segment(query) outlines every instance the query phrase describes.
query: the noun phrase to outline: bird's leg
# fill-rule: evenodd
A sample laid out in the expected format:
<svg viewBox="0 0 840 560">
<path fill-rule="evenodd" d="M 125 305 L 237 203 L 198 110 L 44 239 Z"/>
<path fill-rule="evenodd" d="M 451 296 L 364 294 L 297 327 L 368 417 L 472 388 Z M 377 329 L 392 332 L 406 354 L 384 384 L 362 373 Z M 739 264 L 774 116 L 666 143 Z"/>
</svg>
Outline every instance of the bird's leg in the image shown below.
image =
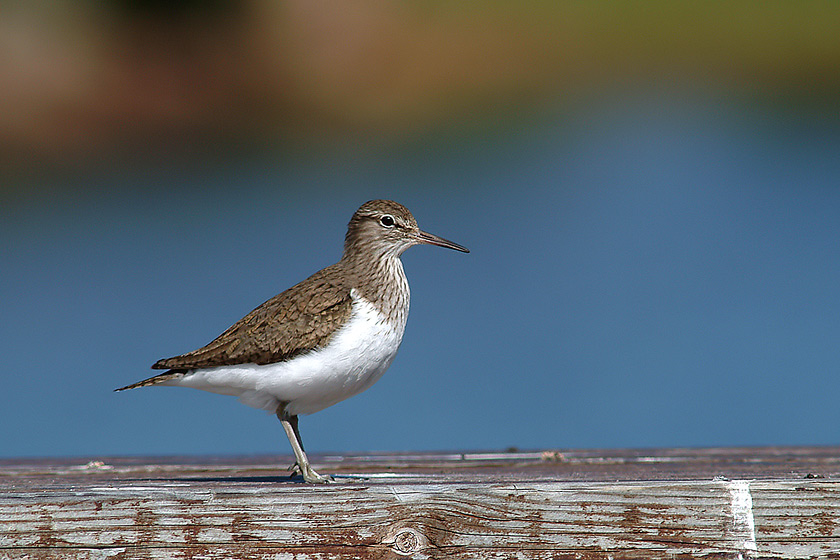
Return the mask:
<svg viewBox="0 0 840 560">
<path fill-rule="evenodd" d="M 298 419 L 297 415 L 288 415 L 285 411 L 285 407 L 281 404 L 277 410 L 277 416 L 281 423 L 291 444 L 297 463 L 297 465 L 305 481 L 311 483 L 325 483 L 333 481 L 332 477 L 319 474 L 312 469 L 303 447 L 298 428 Z"/>
<path fill-rule="evenodd" d="M 303 444 L 302 439 L 299 433 L 298 423 L 298 419 L 296 415 L 288 418 L 288 423 L 292 426 L 294 435 L 302 451 L 305 456 L 305 448 Z M 296 460 L 290 469 L 293 474 L 289 476 L 294 476 L 296 474 L 302 474 L 302 470 L 296 454 Z M 294 447 L 294 444 L 291 445 Z M 287 432 L 288 435 L 288 429 Z"/>
</svg>

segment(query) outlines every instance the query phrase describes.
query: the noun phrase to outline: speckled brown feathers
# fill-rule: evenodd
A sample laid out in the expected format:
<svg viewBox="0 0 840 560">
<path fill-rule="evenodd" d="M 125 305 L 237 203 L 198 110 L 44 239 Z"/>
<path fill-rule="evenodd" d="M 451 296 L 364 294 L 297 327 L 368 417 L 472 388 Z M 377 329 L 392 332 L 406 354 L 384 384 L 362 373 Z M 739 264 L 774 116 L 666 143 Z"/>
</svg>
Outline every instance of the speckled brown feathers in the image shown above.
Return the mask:
<svg viewBox="0 0 840 560">
<path fill-rule="evenodd" d="M 302 282 L 265 302 L 232 326 L 206 346 L 183 355 L 160 360 L 151 367 L 155 369 L 193 369 L 245 363 L 266 364 L 287 360 L 303 352 L 325 346 L 337 328 L 349 318 L 351 311 L 350 287 L 345 286 L 336 264 L 319 272 Z"/>
<path fill-rule="evenodd" d="M 350 289 L 339 272 L 337 264 L 320 271 L 309 278 L 265 302 L 229 328 L 206 346 L 185 354 L 160 360 L 153 365 L 152 369 L 166 369 L 170 371 L 118 389 L 124 390 L 157 384 L 181 375 L 193 369 L 248 363 L 267 364 L 287 360 L 301 353 L 325 346 L 340 325 L 348 319 L 351 313 Z"/>
</svg>

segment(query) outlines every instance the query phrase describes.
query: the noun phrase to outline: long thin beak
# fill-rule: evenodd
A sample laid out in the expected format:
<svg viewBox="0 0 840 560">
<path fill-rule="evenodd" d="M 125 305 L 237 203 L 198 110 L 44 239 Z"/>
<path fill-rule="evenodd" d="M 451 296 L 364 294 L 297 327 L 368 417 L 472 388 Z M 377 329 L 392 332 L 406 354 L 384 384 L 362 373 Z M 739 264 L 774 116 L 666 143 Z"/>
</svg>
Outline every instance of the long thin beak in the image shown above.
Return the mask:
<svg viewBox="0 0 840 560">
<path fill-rule="evenodd" d="M 470 252 L 467 248 L 445 239 L 430 233 L 420 231 L 416 236 L 420 242 L 468 253 Z"/>
</svg>

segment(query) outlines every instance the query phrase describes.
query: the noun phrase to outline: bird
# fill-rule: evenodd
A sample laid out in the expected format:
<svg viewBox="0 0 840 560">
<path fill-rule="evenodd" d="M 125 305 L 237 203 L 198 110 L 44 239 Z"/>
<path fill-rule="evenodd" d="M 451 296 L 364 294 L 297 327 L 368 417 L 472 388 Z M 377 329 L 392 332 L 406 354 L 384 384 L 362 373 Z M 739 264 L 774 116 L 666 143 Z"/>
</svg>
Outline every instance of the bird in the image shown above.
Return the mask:
<svg viewBox="0 0 840 560">
<path fill-rule="evenodd" d="M 404 205 L 388 200 L 371 200 L 361 205 L 350 219 L 340 260 L 261 304 L 205 346 L 178 356 L 158 360 L 151 367 L 165 372 L 115 390 L 120 391 L 149 386 L 179 386 L 239 397 L 241 403 L 276 414 L 289 440 L 296 460 L 293 474 L 298 471 L 306 483 L 325 483 L 335 480 L 330 476 L 316 473 L 306 455 L 298 427 L 298 416 L 312 414 L 365 391 L 381 378 L 394 359 L 402 340 L 409 310 L 410 291 L 400 257 L 404 251 L 415 245 L 427 244 L 469 253 L 465 247 L 421 230 L 411 213 Z"/>
</svg>

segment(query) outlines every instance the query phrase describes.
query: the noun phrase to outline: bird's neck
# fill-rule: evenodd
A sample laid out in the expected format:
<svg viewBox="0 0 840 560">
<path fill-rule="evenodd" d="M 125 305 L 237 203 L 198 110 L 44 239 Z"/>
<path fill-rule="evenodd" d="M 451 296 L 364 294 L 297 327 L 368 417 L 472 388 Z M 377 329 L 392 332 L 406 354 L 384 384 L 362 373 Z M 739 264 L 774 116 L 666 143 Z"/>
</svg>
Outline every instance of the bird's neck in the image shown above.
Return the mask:
<svg viewBox="0 0 840 560">
<path fill-rule="evenodd" d="M 406 322 L 409 308 L 410 296 L 409 285 L 401 261 L 398 256 L 388 255 L 381 255 L 374 259 L 367 258 L 363 259 L 355 258 L 351 255 L 345 255 L 342 262 L 349 275 L 353 280 L 353 287 L 358 295 L 373 304 L 387 319 L 396 328 L 403 329 Z"/>
</svg>

